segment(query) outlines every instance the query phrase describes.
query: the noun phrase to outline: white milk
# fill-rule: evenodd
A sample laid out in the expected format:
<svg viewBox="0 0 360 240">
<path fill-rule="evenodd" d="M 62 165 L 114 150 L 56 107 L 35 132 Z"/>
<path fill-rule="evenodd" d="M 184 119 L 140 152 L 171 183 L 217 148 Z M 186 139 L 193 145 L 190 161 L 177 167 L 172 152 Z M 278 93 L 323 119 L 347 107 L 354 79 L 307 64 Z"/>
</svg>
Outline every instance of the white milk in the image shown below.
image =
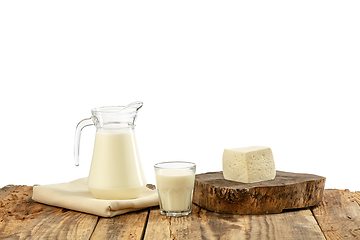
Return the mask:
<svg viewBox="0 0 360 240">
<path fill-rule="evenodd" d="M 127 199 L 136 198 L 144 191 L 146 184 L 145 177 L 139 161 L 140 161 L 134 133 L 131 129 L 126 131 L 99 131 L 96 133 L 94 150 L 88 181 L 88 188 L 95 198 L 108 199 Z"/>
<path fill-rule="evenodd" d="M 156 183 L 159 195 L 160 200 L 161 208 L 166 211 L 182 211 L 189 210 L 192 204 L 193 190 L 195 176 L 194 172 L 187 169 L 160 169 L 156 174 Z"/>
</svg>

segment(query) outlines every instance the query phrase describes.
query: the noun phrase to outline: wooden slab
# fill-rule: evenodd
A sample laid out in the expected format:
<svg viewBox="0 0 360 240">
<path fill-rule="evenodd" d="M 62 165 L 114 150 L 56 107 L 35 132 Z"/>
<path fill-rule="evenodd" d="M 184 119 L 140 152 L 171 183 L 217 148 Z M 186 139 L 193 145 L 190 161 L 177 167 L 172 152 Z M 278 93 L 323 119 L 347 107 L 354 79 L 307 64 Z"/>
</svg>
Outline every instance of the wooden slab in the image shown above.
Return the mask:
<svg viewBox="0 0 360 240">
<path fill-rule="evenodd" d="M 6 186 L 0 190 L 0 239 L 38 239 L 42 238 L 47 239 L 89 239 L 96 225 L 98 220 L 97 216 L 92 215 L 46 205 L 35 202 L 31 199 L 32 193 L 32 187 L 26 186 Z"/>
<path fill-rule="evenodd" d="M 91 237 L 91 240 L 104 239 L 104 240 L 111 239 L 143 239 L 143 236 L 149 211 L 149 209 L 143 209 L 145 210 L 138 211 L 116 216 L 111 218 L 100 218 L 100 219 L 96 227 L 94 232 Z"/>
<path fill-rule="evenodd" d="M 356 192 L 352 192 L 352 195 L 354 199 L 360 207 L 360 191 L 354 191 Z"/>
<path fill-rule="evenodd" d="M 192 213 L 189 216 L 176 218 L 174 217 L 168 217 L 161 215 L 158 207 L 155 207 L 151 210 L 144 239 L 146 240 L 155 239 L 207 239 L 211 240 L 222 239 L 226 240 L 231 239 L 274 239 L 281 240 L 283 239 L 326 240 L 321 230 L 309 209 L 304 209 L 297 211 L 286 212 L 281 214 L 263 215 L 244 215 L 222 214 L 208 211 L 194 204 L 193 205 Z"/>
<path fill-rule="evenodd" d="M 348 190 L 326 189 L 324 196 L 324 201 L 318 205 L 312 208 L 313 215 L 314 215 L 320 227 L 327 239 L 335 240 L 336 239 L 360 239 L 360 214 L 359 199 L 359 192 L 352 193 Z"/>
<path fill-rule="evenodd" d="M 246 184 L 233 181 L 224 180 L 222 172 L 214 172 L 196 175 L 195 180 L 194 193 L 193 202 L 198 205 L 208 210 L 220 213 L 243 214 L 256 214 L 279 213 L 286 209 L 290 209 L 303 208 L 315 205 L 322 201 L 325 183 L 325 178 L 317 175 L 296 173 L 278 171 L 274 180 Z"/>
<path fill-rule="evenodd" d="M 349 190 L 324 190 L 324 201 L 313 207 L 296 210 L 286 210 L 279 214 L 247 215 L 225 214 L 212 212 L 193 204 L 193 211 L 189 216 L 176 218 L 161 215 L 159 208 L 155 207 L 110 218 L 103 218 L 92 215 L 37 203 L 31 199 L 32 187 L 26 186 L 6 186 L 0 190 L 0 239 L 140 239 L 275 239 L 279 240 L 292 239 L 306 240 L 311 239 L 327 240 L 344 239 L 360 239 L 360 192 L 349 192 Z"/>
</svg>

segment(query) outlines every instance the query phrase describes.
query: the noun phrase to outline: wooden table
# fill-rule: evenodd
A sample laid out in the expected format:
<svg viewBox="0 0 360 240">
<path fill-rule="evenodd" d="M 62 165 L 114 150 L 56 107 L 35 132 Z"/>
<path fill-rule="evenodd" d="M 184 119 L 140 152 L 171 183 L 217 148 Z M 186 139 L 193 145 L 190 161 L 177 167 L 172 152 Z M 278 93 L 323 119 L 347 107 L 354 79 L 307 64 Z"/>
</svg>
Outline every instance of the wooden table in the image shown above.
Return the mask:
<svg viewBox="0 0 360 240">
<path fill-rule="evenodd" d="M 279 214 L 257 215 L 242 215 L 220 214 L 211 212 L 194 205 L 192 213 L 187 217 L 174 218 L 162 216 L 158 207 L 155 207 L 110 218 L 105 218 L 37 203 L 32 200 L 32 186 L 17 186 L 9 185 L 0 189 L 0 239 L 156 239 L 286 239 L 360 239 L 360 192 L 351 192 L 347 190 L 332 190 L 326 189 L 323 202 L 315 207 L 283 212 Z"/>
</svg>

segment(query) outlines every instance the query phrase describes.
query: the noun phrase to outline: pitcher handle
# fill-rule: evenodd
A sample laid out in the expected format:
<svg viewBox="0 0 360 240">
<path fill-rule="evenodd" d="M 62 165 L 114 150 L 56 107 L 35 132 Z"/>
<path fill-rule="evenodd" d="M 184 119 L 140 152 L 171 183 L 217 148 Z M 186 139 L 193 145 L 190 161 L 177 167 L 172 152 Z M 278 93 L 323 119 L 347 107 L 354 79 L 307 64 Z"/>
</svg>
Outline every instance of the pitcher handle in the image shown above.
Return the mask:
<svg viewBox="0 0 360 240">
<path fill-rule="evenodd" d="M 82 120 L 78 123 L 78 124 L 76 128 L 75 137 L 74 151 L 74 155 L 75 165 L 78 166 L 79 166 L 79 154 L 80 142 L 81 132 L 84 127 L 94 125 L 94 124 L 91 118 L 87 118 Z"/>
</svg>

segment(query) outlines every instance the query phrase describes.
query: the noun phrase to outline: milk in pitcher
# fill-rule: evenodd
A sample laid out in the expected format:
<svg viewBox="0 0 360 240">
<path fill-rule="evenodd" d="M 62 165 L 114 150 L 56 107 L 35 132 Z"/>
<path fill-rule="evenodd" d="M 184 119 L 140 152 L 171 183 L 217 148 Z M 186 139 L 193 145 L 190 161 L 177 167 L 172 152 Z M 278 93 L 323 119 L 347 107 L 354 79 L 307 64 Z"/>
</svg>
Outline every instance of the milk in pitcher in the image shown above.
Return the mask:
<svg viewBox="0 0 360 240">
<path fill-rule="evenodd" d="M 139 161 L 140 161 L 134 131 L 132 130 L 123 131 L 119 130 L 104 130 L 96 132 L 93 155 L 88 182 L 88 188 L 95 198 L 106 199 L 130 199 L 138 197 L 141 192 L 145 189 L 146 185 L 145 177 Z M 121 174 L 118 170 L 121 169 Z"/>
</svg>

